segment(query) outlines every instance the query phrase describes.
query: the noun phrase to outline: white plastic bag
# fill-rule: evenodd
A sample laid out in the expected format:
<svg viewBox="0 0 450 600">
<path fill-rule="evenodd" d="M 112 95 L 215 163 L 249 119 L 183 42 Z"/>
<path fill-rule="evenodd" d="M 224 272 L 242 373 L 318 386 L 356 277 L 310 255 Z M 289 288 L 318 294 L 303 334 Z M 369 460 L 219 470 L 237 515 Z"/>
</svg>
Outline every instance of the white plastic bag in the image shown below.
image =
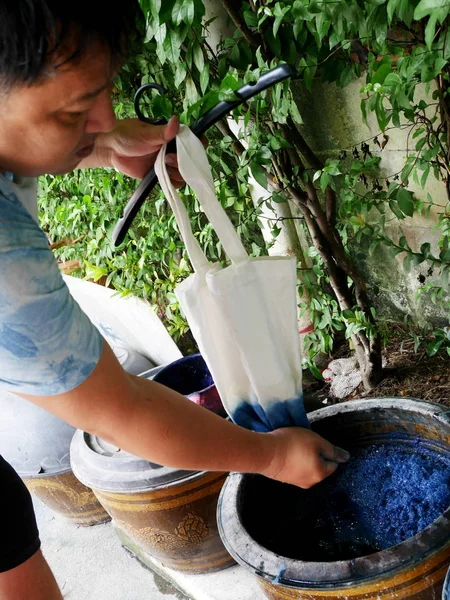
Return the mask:
<svg viewBox="0 0 450 600">
<path fill-rule="evenodd" d="M 185 180 L 195 193 L 207 217 L 213 226 L 231 262 L 226 268 L 209 263 L 193 234 L 186 208 L 170 181 L 164 161 L 166 149 L 162 148 L 155 165 L 155 170 L 164 193 L 174 213 L 192 265 L 195 272 L 177 287 L 176 294 L 201 352 L 211 372 L 227 412 L 236 423 L 256 431 L 266 431 L 287 426 L 309 426 L 303 406 L 300 342 L 297 325 L 296 286 L 296 259 L 289 257 L 270 257 L 250 258 L 215 194 L 213 181 L 205 150 L 201 142 L 186 126 L 182 126 L 176 140 L 179 170 Z"/>
<path fill-rule="evenodd" d="M 115 290 L 70 276 L 64 275 L 63 278 L 67 285 L 72 296 L 109 344 L 124 369 L 134 374 L 140 374 L 155 365 L 167 364 L 182 357 L 181 353 L 158 317 L 155 309 L 144 300 L 131 295 L 122 298 Z"/>
</svg>

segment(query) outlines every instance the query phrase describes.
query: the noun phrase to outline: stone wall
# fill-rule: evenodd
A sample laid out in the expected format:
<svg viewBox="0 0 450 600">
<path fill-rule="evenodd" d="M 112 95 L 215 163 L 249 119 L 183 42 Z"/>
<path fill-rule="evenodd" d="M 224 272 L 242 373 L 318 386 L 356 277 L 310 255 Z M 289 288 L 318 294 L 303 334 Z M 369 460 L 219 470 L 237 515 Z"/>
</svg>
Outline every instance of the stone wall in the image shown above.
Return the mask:
<svg viewBox="0 0 450 600">
<path fill-rule="evenodd" d="M 313 149 L 324 159 L 338 156 L 343 148 L 348 150 L 380 133 L 375 116 L 369 115 L 368 126 L 363 123 L 360 107 L 361 97 L 360 89 L 365 82 L 364 76 L 342 89 L 333 84 L 323 84 L 316 80 L 310 93 L 301 82 L 292 82 L 292 88 L 304 123 L 300 128 Z M 368 253 L 368 249 L 360 245 L 353 245 L 354 258 L 368 282 L 369 291 L 380 315 L 397 320 L 409 315 L 419 326 L 429 321 L 441 325 L 449 322 L 448 311 L 431 302 L 428 295 L 417 299 L 417 292 L 421 285 L 418 278 L 423 275 L 427 282 L 432 281 L 439 287 L 439 272 L 428 274 L 428 264 L 423 264 L 406 274 L 403 268 L 403 254 L 393 258 L 387 249 L 380 245 L 371 258 Z M 447 203 L 444 184 L 435 180 L 431 174 L 425 191 L 411 183 L 409 187 L 417 196 L 426 199 L 428 191 L 440 208 L 434 207 L 427 218 L 417 215 L 412 218 L 408 217 L 400 223 L 395 217 L 388 229 L 395 240 L 399 238 L 399 223 L 411 247 L 418 250 L 423 242 L 430 242 L 434 253 L 441 235 L 435 228 L 438 213 Z M 407 151 L 407 130 L 390 129 L 387 133 L 390 139 L 382 154 L 381 168 L 384 178 L 401 171 Z M 218 0 L 205 0 L 206 18 L 216 18 L 209 26 L 210 42 L 214 49 L 223 37 L 232 37 L 235 29 Z M 284 223 L 285 232 L 280 236 L 280 243 L 270 251 L 275 254 L 298 252 L 298 245 L 292 242 L 292 226 Z M 305 235 L 299 232 L 300 246 L 305 251 Z M 418 94 L 424 94 L 424 86 L 418 86 Z M 381 215 L 375 210 L 372 218 L 377 219 Z M 371 143 L 374 155 L 378 149 Z M 295 215 L 296 207 L 290 206 Z"/>
<path fill-rule="evenodd" d="M 408 129 L 401 130 L 393 128 L 386 132 L 390 140 L 382 152 L 369 138 L 381 134 L 374 115 L 369 115 L 367 126 L 363 123 L 360 107 L 361 97 L 360 89 L 366 81 L 362 78 L 341 89 L 333 84 L 325 84 L 315 80 L 311 93 L 302 83 L 293 82 L 293 91 L 304 122 L 300 129 L 311 146 L 323 159 L 337 157 L 343 149 L 349 150 L 367 140 L 374 155 L 380 152 L 382 177 L 391 178 L 402 169 L 408 148 Z M 389 318 L 398 319 L 408 315 L 420 326 L 428 319 L 439 324 L 448 323 L 448 311 L 432 303 L 427 295 L 417 299 L 417 292 L 421 285 L 418 279 L 420 275 L 440 286 L 439 273 L 428 274 L 429 266 L 424 263 L 407 274 L 402 265 L 404 254 L 392 257 L 387 248 L 380 245 L 371 258 L 366 247 L 355 244 L 353 248 L 354 257 L 368 280 L 370 292 L 380 313 Z M 410 180 L 409 188 L 420 198 L 426 199 L 428 191 L 437 205 L 433 207 L 428 218 L 415 214 L 413 218 L 408 217 L 400 222 L 395 217 L 387 228 L 395 241 L 399 238 L 399 224 L 412 249 L 418 251 L 422 243 L 429 242 L 435 251 L 441 234 L 435 229 L 439 212 L 445 207 L 447 200 L 444 184 L 430 175 L 425 191 Z M 375 220 L 381 216 L 377 210 L 370 217 Z M 418 86 L 418 94 L 424 94 L 424 87 Z M 414 148 L 413 141 L 409 145 Z"/>
</svg>

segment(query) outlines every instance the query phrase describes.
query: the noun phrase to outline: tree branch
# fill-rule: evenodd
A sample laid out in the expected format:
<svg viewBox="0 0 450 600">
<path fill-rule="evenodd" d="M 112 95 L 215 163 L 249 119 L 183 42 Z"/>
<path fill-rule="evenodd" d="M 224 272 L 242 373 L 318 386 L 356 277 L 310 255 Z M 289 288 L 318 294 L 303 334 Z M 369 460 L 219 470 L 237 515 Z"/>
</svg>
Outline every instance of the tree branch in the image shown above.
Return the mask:
<svg viewBox="0 0 450 600">
<path fill-rule="evenodd" d="M 234 149 L 237 155 L 241 158 L 246 149 L 241 142 L 236 136 L 233 131 L 229 128 L 228 124 L 225 119 L 224 119 L 216 123 L 216 127 L 224 137 L 228 136 L 233 139 L 233 143 Z M 264 168 L 267 179 L 271 186 L 277 191 L 283 191 L 283 187 L 284 186 L 280 185 L 281 180 L 277 181 L 271 173 L 265 168 Z"/>
<path fill-rule="evenodd" d="M 323 169 L 325 165 L 316 154 L 315 154 L 301 134 L 292 118 L 288 116 L 286 125 L 281 125 L 281 130 L 286 139 L 299 150 L 310 166 L 317 171 Z"/>
<path fill-rule="evenodd" d="M 249 29 L 245 23 L 241 18 L 239 13 L 242 6 L 241 2 L 234 0 L 221 0 L 221 2 L 226 11 L 244 38 L 249 44 L 251 46 L 255 48 L 262 46 L 262 41 Z"/>
<path fill-rule="evenodd" d="M 325 191 L 326 211 L 326 216 L 331 228 L 335 228 L 337 220 L 337 199 L 335 191 L 330 187 L 332 186 L 327 186 Z"/>
</svg>

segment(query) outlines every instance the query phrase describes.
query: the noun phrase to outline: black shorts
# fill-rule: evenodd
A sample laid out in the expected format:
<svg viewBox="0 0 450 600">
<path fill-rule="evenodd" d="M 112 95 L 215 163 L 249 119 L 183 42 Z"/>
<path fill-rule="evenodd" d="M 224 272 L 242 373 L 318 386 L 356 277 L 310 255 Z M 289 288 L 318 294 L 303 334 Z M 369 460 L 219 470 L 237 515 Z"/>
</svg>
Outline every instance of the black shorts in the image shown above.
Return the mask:
<svg viewBox="0 0 450 600">
<path fill-rule="evenodd" d="M 0 573 L 17 567 L 28 559 L 40 549 L 40 540 L 30 493 L 19 476 L 11 466 L 0 455 L 0 514 L 2 518 L 0 545 Z"/>
</svg>

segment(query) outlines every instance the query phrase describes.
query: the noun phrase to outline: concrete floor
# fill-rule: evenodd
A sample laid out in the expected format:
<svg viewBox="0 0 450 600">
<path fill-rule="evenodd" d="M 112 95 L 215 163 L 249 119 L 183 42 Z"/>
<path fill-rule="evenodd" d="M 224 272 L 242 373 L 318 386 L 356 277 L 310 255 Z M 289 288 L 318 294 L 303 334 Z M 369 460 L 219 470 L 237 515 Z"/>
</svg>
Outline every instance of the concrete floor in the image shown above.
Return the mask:
<svg viewBox="0 0 450 600">
<path fill-rule="evenodd" d="M 76 526 L 52 511 L 38 500 L 34 498 L 34 505 L 42 543 L 42 550 L 56 578 L 65 599 L 72 600 L 264 600 L 264 596 L 253 575 L 238 566 L 233 567 L 211 574 L 195 575 L 178 572 L 166 568 L 146 554 L 145 559 L 157 573 L 145 566 L 124 549 L 115 532 L 111 523 L 89 527 Z"/>
<path fill-rule="evenodd" d="M 74 525 L 53 512 L 38 500 L 34 500 L 35 509 L 42 543 L 42 550 L 57 580 L 65 599 L 78 600 L 186 600 L 186 596 L 178 591 L 164 579 L 144 566 L 124 550 L 114 532 L 111 523 L 85 528 Z"/>
</svg>

